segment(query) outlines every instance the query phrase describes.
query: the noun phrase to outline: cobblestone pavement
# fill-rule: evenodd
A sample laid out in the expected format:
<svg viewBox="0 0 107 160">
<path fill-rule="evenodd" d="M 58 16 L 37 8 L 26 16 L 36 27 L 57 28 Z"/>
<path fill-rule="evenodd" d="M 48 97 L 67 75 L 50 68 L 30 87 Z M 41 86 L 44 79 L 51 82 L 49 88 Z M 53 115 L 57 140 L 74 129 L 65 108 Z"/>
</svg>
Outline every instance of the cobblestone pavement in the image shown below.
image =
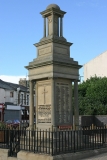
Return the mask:
<svg viewBox="0 0 107 160">
<path fill-rule="evenodd" d="M 99 155 L 88 158 L 82 160 L 107 160 L 107 153 L 101 153 L 103 154 L 99 154 Z"/>
</svg>

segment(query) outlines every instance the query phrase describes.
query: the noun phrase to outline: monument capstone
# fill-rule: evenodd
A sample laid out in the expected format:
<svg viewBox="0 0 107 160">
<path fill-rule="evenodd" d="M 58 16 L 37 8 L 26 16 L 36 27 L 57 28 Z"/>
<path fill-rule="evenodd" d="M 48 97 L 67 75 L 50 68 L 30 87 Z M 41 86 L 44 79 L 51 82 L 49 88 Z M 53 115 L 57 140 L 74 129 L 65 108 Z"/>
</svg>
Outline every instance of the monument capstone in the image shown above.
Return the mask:
<svg viewBox="0 0 107 160">
<path fill-rule="evenodd" d="M 63 35 L 63 20 L 64 14 L 67 12 L 62 11 L 58 5 L 54 4 L 50 4 L 41 14 L 44 20 L 44 24 L 43 27 L 44 33 L 42 38 L 39 42 L 34 44 L 34 45 L 37 49 L 37 58 L 36 58 L 25 67 L 29 70 L 30 92 L 30 120 L 29 118 L 30 124 L 29 128 L 33 128 L 34 120 L 34 99 L 33 92 L 35 88 L 36 98 L 36 128 L 44 130 L 44 129 L 55 128 L 66 126 L 72 126 L 73 124 L 77 126 L 79 125 L 79 120 L 78 97 L 78 88 L 79 74 L 79 70 L 82 66 L 78 64 L 78 62 L 73 60 L 73 58 L 70 58 L 70 46 L 73 44 L 67 41 Z M 72 97 L 72 96 L 72 82 L 74 82 L 74 123 L 73 120 Z M 34 89 L 34 83 L 36 84 Z"/>
</svg>

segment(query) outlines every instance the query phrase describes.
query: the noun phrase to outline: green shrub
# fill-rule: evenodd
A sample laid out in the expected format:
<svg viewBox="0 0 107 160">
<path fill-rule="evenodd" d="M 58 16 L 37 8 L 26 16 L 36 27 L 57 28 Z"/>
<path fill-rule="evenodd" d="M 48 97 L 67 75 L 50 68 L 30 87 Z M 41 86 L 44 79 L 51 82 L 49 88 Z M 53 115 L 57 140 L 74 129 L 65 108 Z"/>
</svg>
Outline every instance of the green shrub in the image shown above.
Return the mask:
<svg viewBox="0 0 107 160">
<path fill-rule="evenodd" d="M 6 124 L 4 122 L 0 122 L 0 129 L 5 129 L 6 128 Z"/>
</svg>

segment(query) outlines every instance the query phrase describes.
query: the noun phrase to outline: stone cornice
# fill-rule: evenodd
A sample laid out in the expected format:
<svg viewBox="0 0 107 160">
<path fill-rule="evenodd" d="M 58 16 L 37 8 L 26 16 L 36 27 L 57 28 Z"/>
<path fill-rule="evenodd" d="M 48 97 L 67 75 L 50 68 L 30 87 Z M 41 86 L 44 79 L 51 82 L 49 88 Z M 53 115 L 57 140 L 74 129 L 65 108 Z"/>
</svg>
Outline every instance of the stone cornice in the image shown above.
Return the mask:
<svg viewBox="0 0 107 160">
<path fill-rule="evenodd" d="M 59 15 L 62 16 L 65 14 L 66 14 L 66 12 L 55 8 L 50 8 L 41 12 L 40 13 L 41 15 L 46 16 L 51 14 L 54 13 Z"/>
<path fill-rule="evenodd" d="M 30 69 L 44 66 L 49 65 L 58 65 L 70 67 L 76 68 L 80 69 L 82 66 L 83 65 L 79 65 L 77 64 L 79 63 L 75 64 L 76 62 L 75 60 L 72 64 L 68 63 L 61 62 L 53 61 L 49 61 L 41 63 L 35 64 L 36 63 L 30 64 L 27 66 L 24 67 L 29 70 Z M 32 62 L 31 61 L 31 63 L 32 63 Z"/>
<path fill-rule="evenodd" d="M 38 42 L 40 43 L 35 43 L 34 46 L 38 47 L 39 46 L 50 43 L 55 42 L 53 43 L 65 44 L 63 45 L 71 46 L 73 43 L 68 42 L 60 40 L 61 39 L 50 38 L 52 39 L 46 39 L 43 41 Z"/>
</svg>

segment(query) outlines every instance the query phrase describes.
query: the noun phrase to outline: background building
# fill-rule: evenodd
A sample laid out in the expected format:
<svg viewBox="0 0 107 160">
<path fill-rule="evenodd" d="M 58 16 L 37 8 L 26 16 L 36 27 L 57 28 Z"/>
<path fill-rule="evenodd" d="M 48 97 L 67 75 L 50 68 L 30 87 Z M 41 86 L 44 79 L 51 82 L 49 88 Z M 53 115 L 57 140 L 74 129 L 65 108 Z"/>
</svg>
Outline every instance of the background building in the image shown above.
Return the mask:
<svg viewBox="0 0 107 160">
<path fill-rule="evenodd" d="M 91 77 L 91 76 L 94 77 L 95 75 L 99 77 L 103 77 L 106 76 L 107 78 L 107 51 L 105 51 L 105 52 L 101 54 L 87 63 L 85 64 L 84 65 L 84 81 L 85 81 Z"/>
<path fill-rule="evenodd" d="M 8 82 L 7 82 L 0 80 L 0 121 L 2 121 L 10 118 L 10 119 L 14 118 L 19 119 L 18 117 L 19 113 L 21 114 L 20 119 L 29 119 L 29 89 L 27 87 L 20 84 L 16 84 Z"/>
<path fill-rule="evenodd" d="M 27 105 L 28 107 L 29 103 L 29 92 L 27 87 L 19 84 L 15 84 L 13 83 L 7 82 L 0 80 L 0 103 L 4 103 L 5 105 L 7 104 L 22 105 L 26 106 Z"/>
</svg>

